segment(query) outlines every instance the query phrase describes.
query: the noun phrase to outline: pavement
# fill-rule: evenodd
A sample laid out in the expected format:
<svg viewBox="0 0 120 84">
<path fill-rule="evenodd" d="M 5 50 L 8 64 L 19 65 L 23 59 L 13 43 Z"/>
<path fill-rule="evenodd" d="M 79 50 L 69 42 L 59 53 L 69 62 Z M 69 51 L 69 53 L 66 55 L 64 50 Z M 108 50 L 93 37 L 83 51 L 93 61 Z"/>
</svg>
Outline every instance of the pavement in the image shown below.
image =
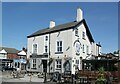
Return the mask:
<svg viewBox="0 0 120 84">
<path fill-rule="evenodd" d="M 3 82 L 0 84 L 55 84 L 57 83 L 49 82 L 45 83 L 35 82 Z"/>
<path fill-rule="evenodd" d="M 36 76 L 28 77 L 30 76 L 25 75 L 24 78 L 14 78 L 11 76 L 7 76 L 2 78 L 2 81 L 5 82 L 44 82 L 44 79 L 43 78 L 39 78 Z"/>
<path fill-rule="evenodd" d="M 32 83 L 30 84 L 36 83 L 43 84 L 44 80 L 44 78 L 38 78 L 37 75 L 32 75 L 31 77 L 26 74 L 25 75 L 23 78 L 13 78 L 10 74 L 10 72 L 3 72 L 1 77 L 0 75 L 0 80 L 1 78 L 3 83 L 1 84 L 9 84 L 7 83 L 14 84 L 18 83 L 16 84 L 20 83 L 21 84 L 22 81 L 22 84 L 26 84 L 30 83 L 28 84 Z M 49 82 L 45 83 L 48 84 L 53 84 L 55 83 Z M 48 81 L 48 80 L 47 79 L 47 81 Z"/>
<path fill-rule="evenodd" d="M 0 81 L 1 82 L 3 82 L 0 84 L 56 84 L 56 82 L 51 82 L 50 79 L 47 79 L 47 82 L 44 83 L 44 78 L 38 78 L 37 74 L 35 74 L 31 76 L 28 76 L 26 73 L 25 76 L 22 78 L 13 78 L 13 77 L 10 73 L 12 72 L 8 72 L 6 71 L 1 73 L 3 74 L 1 76 L 0 74 L 0 79 L 3 81 Z M 59 82 L 59 84 L 60 84 L 60 83 Z M 62 83 L 61 82 L 61 84 L 62 84 Z"/>
</svg>

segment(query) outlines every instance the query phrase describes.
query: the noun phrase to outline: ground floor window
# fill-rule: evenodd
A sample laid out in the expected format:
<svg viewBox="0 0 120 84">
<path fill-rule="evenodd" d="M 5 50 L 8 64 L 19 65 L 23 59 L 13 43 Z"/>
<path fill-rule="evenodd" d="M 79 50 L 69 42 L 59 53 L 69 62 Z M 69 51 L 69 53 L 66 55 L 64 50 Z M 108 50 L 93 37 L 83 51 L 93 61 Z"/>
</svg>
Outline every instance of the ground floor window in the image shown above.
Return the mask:
<svg viewBox="0 0 120 84">
<path fill-rule="evenodd" d="M 76 60 L 76 64 L 79 65 L 79 60 Z"/>
<path fill-rule="evenodd" d="M 33 59 L 33 69 L 36 69 L 36 59 Z"/>
<path fill-rule="evenodd" d="M 61 69 L 62 64 L 62 60 L 58 59 L 60 60 L 56 60 L 56 69 Z"/>
</svg>

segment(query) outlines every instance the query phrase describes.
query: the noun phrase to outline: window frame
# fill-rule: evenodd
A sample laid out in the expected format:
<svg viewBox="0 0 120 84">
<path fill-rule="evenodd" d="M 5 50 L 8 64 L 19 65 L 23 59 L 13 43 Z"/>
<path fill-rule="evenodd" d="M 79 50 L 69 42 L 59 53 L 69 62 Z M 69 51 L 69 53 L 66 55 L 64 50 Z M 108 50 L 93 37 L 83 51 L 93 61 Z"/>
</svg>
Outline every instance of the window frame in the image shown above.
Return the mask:
<svg viewBox="0 0 120 84">
<path fill-rule="evenodd" d="M 63 41 L 59 40 L 61 41 L 56 41 L 56 52 L 61 53 L 59 52 L 63 52 Z"/>
<path fill-rule="evenodd" d="M 46 34 L 45 39 L 45 41 L 48 41 L 48 36 Z"/>
<path fill-rule="evenodd" d="M 78 29 L 76 27 L 75 32 L 75 36 L 78 36 Z"/>
<path fill-rule="evenodd" d="M 87 44 L 86 49 L 86 53 L 89 54 L 89 46 Z"/>
<path fill-rule="evenodd" d="M 83 43 L 83 47 L 82 50 L 83 48 L 83 53 L 85 53 L 85 45 Z"/>
<path fill-rule="evenodd" d="M 62 68 L 62 60 L 60 59 L 56 59 L 55 63 L 56 61 L 56 70 L 61 70 Z"/>
<path fill-rule="evenodd" d="M 37 59 L 33 59 L 32 61 L 33 69 L 36 69 L 37 63 Z"/>
<path fill-rule="evenodd" d="M 76 64 L 79 65 L 79 60 L 76 60 Z"/>
<path fill-rule="evenodd" d="M 45 53 L 48 53 L 48 47 L 49 46 L 45 45 Z"/>
<path fill-rule="evenodd" d="M 82 35 L 82 39 L 86 40 L 85 39 L 85 32 L 83 30 Z"/>
<path fill-rule="evenodd" d="M 33 54 L 37 54 L 38 52 L 38 45 L 39 44 L 36 43 L 32 44 L 32 52 Z M 37 45 L 36 50 L 36 52 L 34 52 L 34 45 Z"/>
</svg>

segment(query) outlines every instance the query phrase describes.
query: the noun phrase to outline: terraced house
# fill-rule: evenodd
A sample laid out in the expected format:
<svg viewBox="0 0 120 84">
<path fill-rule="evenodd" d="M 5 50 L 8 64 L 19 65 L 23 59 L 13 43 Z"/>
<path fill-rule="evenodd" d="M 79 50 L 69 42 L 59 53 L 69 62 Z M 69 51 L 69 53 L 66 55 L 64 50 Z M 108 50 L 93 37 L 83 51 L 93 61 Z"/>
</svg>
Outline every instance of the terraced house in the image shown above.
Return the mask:
<svg viewBox="0 0 120 84">
<path fill-rule="evenodd" d="M 27 56 L 29 59 L 29 63 L 27 69 L 28 71 L 37 72 L 42 72 L 46 71 L 49 73 L 57 71 L 61 73 L 62 73 L 65 71 L 71 71 L 73 75 L 77 69 L 81 70 L 86 67 L 85 66 L 82 62 L 83 59 L 93 59 L 100 54 L 101 47 L 100 44 L 96 44 L 93 38 L 85 20 L 83 17 L 83 13 L 81 9 L 79 8 L 77 9 L 77 13 L 76 20 L 74 21 L 63 24 L 57 25 L 56 26 L 54 21 L 50 21 L 50 23 L 49 27 L 38 31 L 28 36 L 27 35 L 28 43 L 28 47 Z"/>
</svg>

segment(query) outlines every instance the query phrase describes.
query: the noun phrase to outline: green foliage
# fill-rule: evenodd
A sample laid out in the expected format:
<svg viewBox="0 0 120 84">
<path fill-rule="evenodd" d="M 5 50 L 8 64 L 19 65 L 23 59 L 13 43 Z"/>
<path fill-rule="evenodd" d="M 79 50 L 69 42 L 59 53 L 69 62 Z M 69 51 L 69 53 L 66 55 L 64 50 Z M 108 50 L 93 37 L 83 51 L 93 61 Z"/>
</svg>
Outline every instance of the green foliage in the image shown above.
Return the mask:
<svg viewBox="0 0 120 84">
<path fill-rule="evenodd" d="M 96 79 L 96 84 L 105 84 L 106 80 L 104 74 L 105 72 L 103 67 L 101 67 L 97 70 L 99 71 L 97 81 Z"/>
<path fill-rule="evenodd" d="M 112 53 L 114 54 L 119 54 L 119 50 L 117 50 Z"/>
</svg>

